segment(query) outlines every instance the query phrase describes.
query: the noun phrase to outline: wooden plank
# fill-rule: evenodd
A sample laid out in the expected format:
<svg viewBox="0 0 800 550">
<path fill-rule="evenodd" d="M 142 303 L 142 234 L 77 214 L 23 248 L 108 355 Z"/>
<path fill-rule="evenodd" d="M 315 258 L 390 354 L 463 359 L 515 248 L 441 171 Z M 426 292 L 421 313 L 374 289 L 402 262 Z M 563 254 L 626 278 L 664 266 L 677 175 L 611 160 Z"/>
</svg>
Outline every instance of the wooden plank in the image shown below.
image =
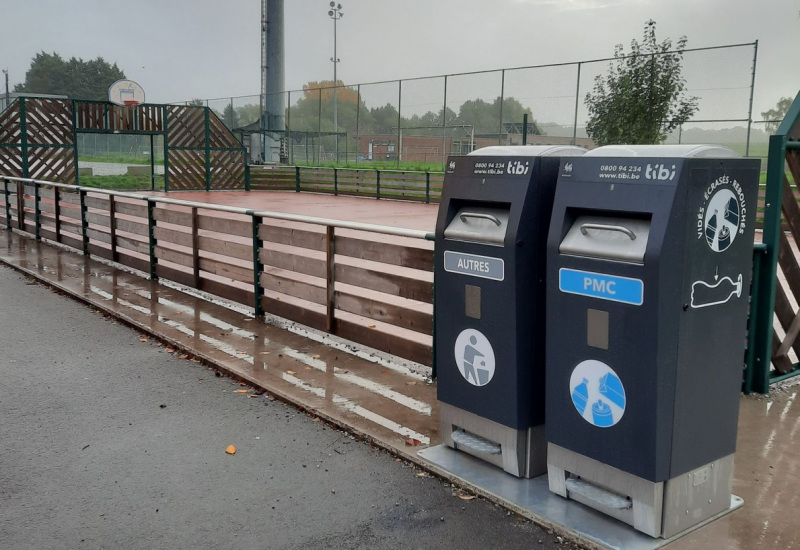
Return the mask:
<svg viewBox="0 0 800 550">
<path fill-rule="evenodd" d="M 431 282 L 380 271 L 337 263 L 335 276 L 336 281 L 352 285 L 430 304 L 433 300 L 433 283 Z"/>
<path fill-rule="evenodd" d="M 80 198 L 78 193 L 71 192 L 62 190 L 60 194 L 60 198 L 61 202 L 70 204 L 80 206 Z"/>
<path fill-rule="evenodd" d="M 171 229 L 167 229 L 162 227 L 156 226 L 154 229 L 155 238 L 159 241 L 169 242 L 174 244 L 191 248 L 193 243 L 192 234 Z"/>
<path fill-rule="evenodd" d="M 168 223 L 187 227 L 191 227 L 192 221 L 192 217 L 190 212 L 182 212 L 168 208 L 158 207 L 153 210 L 153 217 L 158 222 Z"/>
<path fill-rule="evenodd" d="M 191 268 L 193 264 L 193 259 L 191 255 L 175 250 L 167 248 L 161 245 L 156 245 L 155 250 L 155 257 L 160 260 L 171 262 L 182 266 Z"/>
<path fill-rule="evenodd" d="M 800 297 L 800 267 L 785 233 L 781 231 L 779 234 L 780 241 L 778 257 L 779 264 L 785 276 L 791 292 L 795 297 Z"/>
<path fill-rule="evenodd" d="M 410 330 L 431 335 L 433 330 L 433 317 L 431 313 L 426 313 L 377 300 L 368 298 L 343 291 L 336 291 L 336 308 L 345 311 Z"/>
<path fill-rule="evenodd" d="M 149 229 L 146 223 L 133 222 L 133 221 L 116 218 L 116 227 L 117 231 L 121 231 L 141 236 L 148 237 L 149 235 Z"/>
<path fill-rule="evenodd" d="M 430 366 L 432 362 L 432 346 L 412 341 L 399 336 L 372 329 L 346 319 L 337 319 L 337 335 L 344 338 L 414 361 L 421 364 Z"/>
<path fill-rule="evenodd" d="M 157 277 L 166 279 L 192 288 L 193 278 L 191 274 L 174 268 L 173 267 L 160 264 L 156 264 L 155 269 Z"/>
<path fill-rule="evenodd" d="M 85 203 L 88 208 L 92 208 L 99 209 L 104 211 L 108 211 L 109 207 L 109 199 L 105 196 L 99 196 L 87 194 L 85 198 Z"/>
<path fill-rule="evenodd" d="M 326 323 L 326 319 L 324 314 L 290 303 L 267 296 L 261 297 L 261 306 L 263 311 L 289 320 L 294 321 L 318 330 L 325 330 Z"/>
<path fill-rule="evenodd" d="M 325 232 L 318 232 L 288 227 L 263 224 L 259 228 L 259 237 L 266 242 L 271 242 L 319 251 L 325 251 Z"/>
<path fill-rule="evenodd" d="M 117 248 L 133 251 L 146 256 L 149 255 L 149 243 L 135 240 L 117 234 L 116 239 Z"/>
<path fill-rule="evenodd" d="M 786 374 L 792 370 L 792 362 L 786 355 L 780 356 L 776 356 L 775 353 L 780 347 L 781 343 L 780 339 L 775 331 L 773 329 L 772 348 L 772 356 L 771 360 L 778 374 Z"/>
<path fill-rule="evenodd" d="M 262 248 L 259 253 L 260 260 L 263 265 L 275 267 L 304 274 L 322 278 L 326 277 L 326 266 L 324 260 L 317 259 L 291 253 Z"/>
<path fill-rule="evenodd" d="M 229 235 L 233 235 L 252 238 L 252 222 L 205 215 L 200 214 L 198 217 L 198 228 L 202 230 L 206 230 Z M 190 219 L 189 225 L 192 223 Z"/>
<path fill-rule="evenodd" d="M 310 281 L 304 282 L 287 276 L 274 270 L 269 270 L 261 274 L 260 278 L 260 282 L 263 288 L 305 300 L 320 305 L 325 305 L 327 301 L 327 294 L 324 284 L 324 280 L 320 281 L 319 284 L 314 284 Z"/>
<path fill-rule="evenodd" d="M 93 224 L 98 225 L 105 227 L 110 227 L 110 217 L 106 214 L 101 214 L 92 212 L 88 212 L 84 215 L 86 216 L 86 220 L 89 224 Z"/>
<path fill-rule="evenodd" d="M 346 256 L 427 271 L 433 271 L 433 251 L 405 246 L 371 241 L 357 238 L 337 236 L 336 241 L 336 253 Z"/>
<path fill-rule="evenodd" d="M 795 319 L 796 314 L 793 310 L 788 298 L 781 284 L 777 284 L 776 288 L 775 309 L 774 307 L 775 314 L 785 332 L 787 332 Z M 800 356 L 800 335 L 796 335 L 791 345 L 797 355 Z"/>
<path fill-rule="evenodd" d="M 215 238 L 203 236 L 198 236 L 198 240 L 199 250 L 202 251 L 252 262 L 253 256 L 252 245 L 248 245 L 220 240 Z M 188 246 L 192 246 L 191 241 Z"/>
<path fill-rule="evenodd" d="M 254 293 L 240 288 L 225 285 L 219 282 L 207 279 L 201 277 L 201 283 L 200 290 L 210 293 L 246 306 L 252 307 L 254 302 Z M 194 278 L 189 274 L 190 279 Z"/>
<path fill-rule="evenodd" d="M 79 252 L 82 252 L 83 244 L 82 239 L 78 236 L 73 236 L 62 232 L 60 236 L 60 240 L 61 244 L 68 246 L 74 249 Z"/>
<path fill-rule="evenodd" d="M 121 249 L 120 242 L 118 239 L 117 261 L 121 264 L 145 273 L 149 273 L 149 261 L 142 258 L 136 257 L 127 253 L 127 251 Z"/>
<path fill-rule="evenodd" d="M 115 210 L 117 214 L 127 215 L 147 219 L 147 209 L 146 204 L 135 204 L 127 201 L 129 199 L 117 199 L 115 202 Z"/>
<path fill-rule="evenodd" d="M 253 284 L 253 267 L 247 268 L 220 261 L 202 257 L 199 260 L 199 269 L 203 271 L 234 280 L 249 284 Z M 193 257 L 189 255 L 190 261 L 188 267 L 193 267 Z"/>
<path fill-rule="evenodd" d="M 112 241 L 110 234 L 93 229 L 87 229 L 87 234 L 91 242 L 92 241 L 98 241 L 110 245 Z"/>
</svg>

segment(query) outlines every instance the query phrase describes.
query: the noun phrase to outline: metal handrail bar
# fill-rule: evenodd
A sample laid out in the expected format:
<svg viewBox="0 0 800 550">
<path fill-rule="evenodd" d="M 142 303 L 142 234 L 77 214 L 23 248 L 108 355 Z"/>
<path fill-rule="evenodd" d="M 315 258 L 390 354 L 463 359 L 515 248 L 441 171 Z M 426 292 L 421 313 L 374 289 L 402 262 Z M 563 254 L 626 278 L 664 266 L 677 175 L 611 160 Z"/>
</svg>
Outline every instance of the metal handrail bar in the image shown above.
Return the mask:
<svg viewBox="0 0 800 550">
<path fill-rule="evenodd" d="M 428 240 L 433 240 L 433 233 L 420 230 L 397 228 L 379 225 L 294 214 L 289 214 L 213 204 L 156 196 L 131 193 L 51 182 L 29 178 L 24 178 L 0 175 L 0 180 L 16 181 L 36 185 L 44 185 L 61 188 L 142 200 L 151 202 L 196 208 L 289 221 L 306 223 L 338 228 L 349 229 L 388 235 Z"/>
</svg>

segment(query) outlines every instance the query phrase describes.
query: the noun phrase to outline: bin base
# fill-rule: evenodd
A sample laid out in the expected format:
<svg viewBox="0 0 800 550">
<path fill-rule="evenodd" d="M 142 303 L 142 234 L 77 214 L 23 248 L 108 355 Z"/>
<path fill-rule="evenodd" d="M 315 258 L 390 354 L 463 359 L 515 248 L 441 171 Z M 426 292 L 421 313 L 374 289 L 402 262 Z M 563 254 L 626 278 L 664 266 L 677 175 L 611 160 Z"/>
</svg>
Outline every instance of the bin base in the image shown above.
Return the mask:
<svg viewBox="0 0 800 550">
<path fill-rule="evenodd" d="M 511 428 L 446 403 L 439 402 L 440 431 L 444 445 L 459 450 L 492 464 L 517 477 L 528 478 L 544 474 L 547 470 L 546 454 L 547 444 L 545 439 L 544 424 L 521 430 Z M 468 441 L 473 438 L 470 434 L 486 441 L 478 444 L 472 444 Z M 460 443 L 454 440 L 454 433 L 462 431 L 466 433 L 466 437 L 455 437 Z"/>
<path fill-rule="evenodd" d="M 689 472 L 663 482 L 652 482 L 551 443 L 548 445 L 547 466 L 549 489 L 560 496 L 574 500 L 633 526 L 637 530 L 654 537 L 670 538 L 728 509 L 731 501 L 734 454 L 729 455 Z"/>
</svg>

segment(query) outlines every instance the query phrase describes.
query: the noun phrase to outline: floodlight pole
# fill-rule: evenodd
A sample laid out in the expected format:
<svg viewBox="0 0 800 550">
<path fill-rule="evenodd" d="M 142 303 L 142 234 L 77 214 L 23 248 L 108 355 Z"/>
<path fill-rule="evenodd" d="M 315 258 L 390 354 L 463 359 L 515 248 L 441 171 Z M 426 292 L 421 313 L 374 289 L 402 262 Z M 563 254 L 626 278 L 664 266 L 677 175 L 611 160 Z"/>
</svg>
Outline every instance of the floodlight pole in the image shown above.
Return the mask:
<svg viewBox="0 0 800 550">
<path fill-rule="evenodd" d="M 334 104 L 333 108 L 334 126 L 336 158 L 337 165 L 339 161 L 338 110 L 338 90 L 337 67 L 339 60 L 337 56 L 337 21 L 342 18 L 343 14 L 342 9 L 342 5 L 331 0 L 328 15 L 333 19 L 334 25 L 334 55 L 332 59 L 334 70 L 334 78 L 333 82 L 334 88 Z"/>
<path fill-rule="evenodd" d="M 5 79 L 5 105 L 6 109 L 8 107 L 10 103 L 9 82 L 9 72 L 7 68 L 3 70 L 3 71 Z"/>
</svg>

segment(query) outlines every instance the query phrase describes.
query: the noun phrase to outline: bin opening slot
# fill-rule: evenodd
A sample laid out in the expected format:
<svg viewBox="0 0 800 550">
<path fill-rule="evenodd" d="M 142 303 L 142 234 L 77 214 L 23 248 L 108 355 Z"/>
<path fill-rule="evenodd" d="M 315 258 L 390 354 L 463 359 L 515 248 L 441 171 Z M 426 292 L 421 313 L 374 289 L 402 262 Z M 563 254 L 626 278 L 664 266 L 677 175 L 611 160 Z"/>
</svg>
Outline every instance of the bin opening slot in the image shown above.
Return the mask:
<svg viewBox="0 0 800 550">
<path fill-rule="evenodd" d="M 583 213 L 575 217 L 574 221 L 560 245 L 559 250 L 560 254 L 639 264 L 643 264 L 650 230 L 651 217 L 597 214 L 593 213 Z"/>
<path fill-rule="evenodd" d="M 444 237 L 449 240 L 463 241 L 487 244 L 503 247 L 507 231 L 510 209 L 508 205 L 494 206 L 462 205 L 458 209 L 455 215 L 444 231 Z"/>
<path fill-rule="evenodd" d="M 453 440 L 456 444 L 470 449 L 476 452 L 494 455 L 498 455 L 502 453 L 501 445 L 478 435 L 458 427 L 454 426 L 454 431 L 450 434 Z"/>
</svg>

